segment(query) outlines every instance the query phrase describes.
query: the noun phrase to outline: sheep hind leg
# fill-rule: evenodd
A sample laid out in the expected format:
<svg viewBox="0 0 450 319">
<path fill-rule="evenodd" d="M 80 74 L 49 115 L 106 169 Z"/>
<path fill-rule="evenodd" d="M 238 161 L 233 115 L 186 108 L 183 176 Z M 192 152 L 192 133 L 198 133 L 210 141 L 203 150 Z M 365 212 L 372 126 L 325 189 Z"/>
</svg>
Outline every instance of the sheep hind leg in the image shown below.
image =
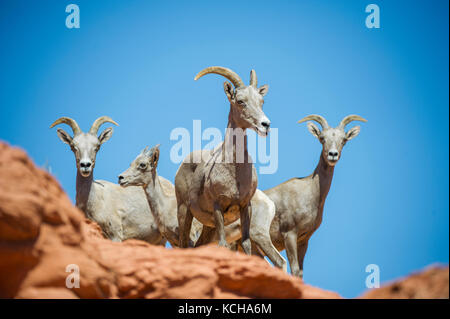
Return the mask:
<svg viewBox="0 0 450 319">
<path fill-rule="evenodd" d="M 300 270 L 298 261 L 297 242 L 297 233 L 293 231 L 290 231 L 282 234 L 284 239 L 286 252 L 289 262 L 291 269 L 291 273 L 295 276 L 300 277 Z"/>
<path fill-rule="evenodd" d="M 238 239 L 230 245 L 232 247 L 231 250 L 242 253 L 244 253 L 244 250 L 242 246 L 242 242 L 241 239 Z M 259 258 L 264 258 L 264 256 L 259 250 L 256 244 L 251 240 L 251 255 L 261 257 Z"/>
<path fill-rule="evenodd" d="M 252 240 L 257 246 L 270 260 L 276 267 L 280 268 L 287 273 L 287 262 L 275 247 L 273 244 L 269 235 L 258 234 L 258 235 L 253 236 Z"/>
<path fill-rule="evenodd" d="M 299 277 L 303 279 L 303 265 L 304 259 L 308 246 L 308 241 L 304 242 L 302 242 L 298 243 L 298 249 L 297 247 L 298 255 L 299 273 Z"/>
<path fill-rule="evenodd" d="M 248 206 L 242 209 L 241 210 L 240 218 L 241 222 L 241 245 L 244 251 L 247 255 L 251 255 L 252 251 L 251 247 L 250 232 L 250 223 L 251 209 L 251 205 L 248 205 Z"/>
<path fill-rule="evenodd" d="M 264 254 L 258 249 L 258 245 L 252 240 L 251 241 L 251 254 L 255 256 L 257 256 L 261 258 L 264 258 Z"/>
<path fill-rule="evenodd" d="M 193 216 L 190 210 L 186 205 L 183 204 L 178 207 L 178 211 L 179 233 L 179 247 L 182 248 L 186 248 L 189 246 L 190 238 L 190 232 L 192 224 Z"/>
<path fill-rule="evenodd" d="M 214 207 L 214 212 L 213 212 L 215 223 L 216 228 L 217 236 L 219 240 L 218 245 L 224 247 L 229 248 L 229 246 L 226 240 L 225 228 L 224 223 L 224 217 L 222 211 L 222 210 L 218 204 L 215 204 Z"/>
</svg>

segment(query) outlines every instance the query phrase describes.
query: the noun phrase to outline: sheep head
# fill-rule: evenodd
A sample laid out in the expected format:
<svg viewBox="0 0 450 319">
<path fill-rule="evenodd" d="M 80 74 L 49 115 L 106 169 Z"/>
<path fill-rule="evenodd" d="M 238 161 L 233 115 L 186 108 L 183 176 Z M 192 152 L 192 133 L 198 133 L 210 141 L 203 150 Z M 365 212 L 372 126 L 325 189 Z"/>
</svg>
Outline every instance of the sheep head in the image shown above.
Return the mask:
<svg viewBox="0 0 450 319">
<path fill-rule="evenodd" d="M 149 184 L 153 179 L 155 175 L 160 153 L 159 144 L 154 147 L 150 149 L 147 147 L 142 151 L 130 165 L 128 169 L 119 175 L 118 179 L 118 183 L 123 187 L 130 186 L 145 186 Z"/>
<path fill-rule="evenodd" d="M 56 120 L 50 127 L 51 128 L 59 124 L 68 124 L 72 129 L 73 133 L 73 137 L 61 128 L 57 128 L 57 134 L 61 141 L 69 145 L 75 156 L 77 168 L 80 174 L 84 177 L 88 177 L 90 176 L 95 165 L 96 155 L 101 145 L 109 139 L 113 132 L 113 128 L 106 128 L 101 134 L 97 136 L 98 130 L 101 125 L 107 122 L 117 125 L 117 123 L 107 116 L 103 116 L 94 121 L 88 133 L 82 132 L 76 121 L 67 117 L 62 117 Z"/>
<path fill-rule="evenodd" d="M 238 75 L 233 71 L 227 68 L 216 66 L 206 68 L 198 73 L 195 78 L 196 80 L 205 75 L 211 73 L 220 74 L 232 82 L 224 82 L 224 91 L 231 105 L 230 114 L 230 119 L 238 128 L 245 129 L 249 128 L 255 131 L 262 136 L 267 136 L 270 128 L 270 121 L 264 113 L 262 109 L 264 102 L 263 97 L 268 93 L 268 85 L 264 85 L 258 88 L 257 85 L 257 79 L 255 70 L 251 70 L 250 77 L 250 83 L 247 87 Z"/>
<path fill-rule="evenodd" d="M 329 166 L 335 166 L 340 158 L 343 146 L 350 140 L 357 136 L 360 131 L 360 126 L 356 126 L 345 132 L 345 126 L 353 121 L 357 121 L 368 122 L 365 119 L 357 115 L 347 115 L 336 128 L 330 127 L 325 119 L 319 115 L 310 115 L 297 122 L 300 123 L 312 120 L 320 124 L 322 128 L 322 132 L 312 121 L 307 123 L 308 130 L 320 141 L 323 147 L 322 150 L 322 156 Z"/>
</svg>

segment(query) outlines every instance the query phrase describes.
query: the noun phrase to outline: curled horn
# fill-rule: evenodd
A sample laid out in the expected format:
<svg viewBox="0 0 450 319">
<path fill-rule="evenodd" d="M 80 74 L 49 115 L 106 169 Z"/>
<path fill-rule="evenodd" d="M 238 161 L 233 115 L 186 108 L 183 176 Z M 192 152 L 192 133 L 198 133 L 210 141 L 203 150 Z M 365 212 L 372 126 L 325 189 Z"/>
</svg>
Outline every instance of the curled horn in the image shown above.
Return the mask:
<svg viewBox="0 0 450 319">
<path fill-rule="evenodd" d="M 197 80 L 201 77 L 207 74 L 212 73 L 218 74 L 223 76 L 231 81 L 236 88 L 241 87 L 245 86 L 241 79 L 235 72 L 230 69 L 222 67 L 217 66 L 213 66 L 204 69 L 197 74 L 193 80 Z"/>
<path fill-rule="evenodd" d="M 89 133 L 96 135 L 101 125 L 107 122 L 111 123 L 118 126 L 118 124 L 108 116 L 102 116 L 95 120 L 91 127 L 89 131 Z"/>
<path fill-rule="evenodd" d="M 255 88 L 257 88 L 257 78 L 255 70 L 252 69 L 250 73 L 250 85 L 254 87 Z"/>
<path fill-rule="evenodd" d="M 62 117 L 53 122 L 53 124 L 49 127 L 52 128 L 57 125 L 62 123 L 66 124 L 70 126 L 73 132 L 74 136 L 79 134 L 82 132 L 79 126 L 76 121 L 70 118 L 66 117 Z"/>
<path fill-rule="evenodd" d="M 327 122 L 324 117 L 323 117 L 319 115 L 314 114 L 305 117 L 299 121 L 297 122 L 300 123 L 311 120 L 313 120 L 319 123 L 322 127 L 324 129 L 328 128 L 329 126 Z"/>
<path fill-rule="evenodd" d="M 353 121 L 359 121 L 366 122 L 368 121 L 360 116 L 356 115 L 348 115 L 343 119 L 339 125 L 340 128 L 344 129 L 346 125 Z"/>
</svg>

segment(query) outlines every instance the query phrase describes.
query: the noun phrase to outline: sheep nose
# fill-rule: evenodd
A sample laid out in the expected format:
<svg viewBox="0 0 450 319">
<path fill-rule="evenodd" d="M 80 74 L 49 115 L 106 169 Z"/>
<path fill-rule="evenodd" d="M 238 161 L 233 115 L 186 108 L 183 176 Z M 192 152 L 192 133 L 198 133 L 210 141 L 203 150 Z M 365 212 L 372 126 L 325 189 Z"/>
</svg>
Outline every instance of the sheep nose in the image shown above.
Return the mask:
<svg viewBox="0 0 450 319">
<path fill-rule="evenodd" d="M 119 175 L 118 178 L 119 182 L 123 180 L 125 178 L 121 175 Z"/>
<path fill-rule="evenodd" d="M 268 130 L 270 126 L 270 122 L 268 121 L 264 121 L 260 124 L 267 130 Z"/>
<path fill-rule="evenodd" d="M 331 151 L 327 154 L 332 157 L 337 157 L 338 156 L 338 152 L 334 151 Z"/>
<path fill-rule="evenodd" d="M 88 168 L 92 165 L 91 162 L 80 162 L 80 166 L 83 168 Z"/>
</svg>

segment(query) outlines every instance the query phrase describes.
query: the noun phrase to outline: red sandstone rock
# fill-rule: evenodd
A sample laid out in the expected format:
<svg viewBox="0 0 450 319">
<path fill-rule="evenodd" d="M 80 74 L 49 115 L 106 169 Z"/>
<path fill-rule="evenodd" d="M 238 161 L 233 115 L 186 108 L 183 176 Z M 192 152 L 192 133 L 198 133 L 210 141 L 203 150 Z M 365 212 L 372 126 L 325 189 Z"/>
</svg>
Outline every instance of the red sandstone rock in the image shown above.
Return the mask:
<svg viewBox="0 0 450 319">
<path fill-rule="evenodd" d="M 169 249 L 154 246 L 138 240 L 131 240 L 121 243 L 115 243 L 103 238 L 98 225 L 85 219 L 83 213 L 73 206 L 65 193 L 51 175 L 36 167 L 24 152 L 0 142 L 0 297 L 35 298 L 340 298 L 337 294 L 305 285 L 302 281 L 268 265 L 264 260 L 214 246 L 208 246 L 196 249 Z M 79 265 L 80 272 L 80 288 L 66 289 L 66 267 L 71 264 Z"/>
</svg>

